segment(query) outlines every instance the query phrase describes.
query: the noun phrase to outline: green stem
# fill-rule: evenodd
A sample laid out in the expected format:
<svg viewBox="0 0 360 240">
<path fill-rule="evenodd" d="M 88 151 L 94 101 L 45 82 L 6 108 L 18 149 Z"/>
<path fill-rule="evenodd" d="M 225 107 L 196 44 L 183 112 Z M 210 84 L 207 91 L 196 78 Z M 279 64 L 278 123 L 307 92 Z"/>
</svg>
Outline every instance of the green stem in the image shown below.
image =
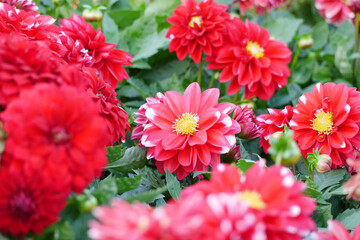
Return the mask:
<svg viewBox="0 0 360 240">
<path fill-rule="evenodd" d="M 312 180 L 314 180 L 314 171 L 309 168 L 309 165 L 304 157 L 301 157 L 307 169 L 310 174 Z"/>
<path fill-rule="evenodd" d="M 204 62 L 202 57 L 199 65 L 199 68 L 197 78 L 197 82 L 200 86 L 201 84 L 202 76 L 202 72 L 203 62 Z"/>
<path fill-rule="evenodd" d="M 290 71 L 292 72 L 296 64 L 299 57 L 300 51 L 300 47 L 297 47 L 297 49 L 294 56 L 293 60 L 291 64 Z"/>
<path fill-rule="evenodd" d="M 215 79 L 215 76 L 217 72 L 214 72 L 212 76 L 211 80 L 208 86 L 208 89 L 211 88 Z"/>
<path fill-rule="evenodd" d="M 233 104 L 236 104 L 239 97 L 239 92 L 236 92 L 236 93 L 233 99 Z"/>
<path fill-rule="evenodd" d="M 281 164 L 282 160 L 281 155 L 277 155 L 276 158 L 275 165 L 280 166 L 281 166 Z"/>
<path fill-rule="evenodd" d="M 294 176 L 296 175 L 296 167 L 294 162 L 292 165 L 292 168 Z"/>
<path fill-rule="evenodd" d="M 354 52 L 355 54 L 358 50 L 359 38 L 359 13 L 357 12 L 355 16 L 355 39 L 354 48 Z M 355 83 L 356 83 L 357 75 L 358 62 L 359 60 L 357 57 L 354 62 L 353 71 L 353 75 L 352 84 Z"/>
</svg>

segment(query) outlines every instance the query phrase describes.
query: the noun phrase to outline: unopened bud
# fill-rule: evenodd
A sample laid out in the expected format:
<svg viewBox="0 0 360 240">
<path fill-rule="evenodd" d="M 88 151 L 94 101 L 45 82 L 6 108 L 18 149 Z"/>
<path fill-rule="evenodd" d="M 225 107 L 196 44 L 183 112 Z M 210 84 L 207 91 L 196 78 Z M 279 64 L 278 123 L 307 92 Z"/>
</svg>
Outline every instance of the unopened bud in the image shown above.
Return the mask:
<svg viewBox="0 0 360 240">
<path fill-rule="evenodd" d="M 226 154 L 221 155 L 221 161 L 226 163 L 230 163 L 235 162 L 240 159 L 241 159 L 241 155 L 240 146 L 238 145 L 233 145 L 228 153 Z"/>
<path fill-rule="evenodd" d="M 312 46 L 314 42 L 313 43 L 313 39 L 309 36 L 305 36 L 307 37 L 302 37 L 299 42 L 298 44 L 299 48 L 304 49 L 306 49 Z"/>
<path fill-rule="evenodd" d="M 351 0 L 349 1 L 350 7 L 350 9 L 355 13 L 359 13 L 360 11 L 360 0 Z"/>
<path fill-rule="evenodd" d="M 301 154 L 300 150 L 297 144 L 293 139 L 293 131 L 291 130 L 287 130 L 284 132 L 276 132 L 270 137 L 269 142 L 271 146 L 269 149 L 268 153 L 269 153 L 273 161 L 274 161 L 279 165 L 288 165 L 297 163 L 299 161 Z"/>
<path fill-rule="evenodd" d="M 329 172 L 331 170 L 332 160 L 330 156 L 325 154 L 320 154 L 322 155 L 319 155 L 317 163 L 315 167 L 316 171 L 320 172 L 318 173 L 322 173 Z"/>
<path fill-rule="evenodd" d="M 77 200 L 79 201 L 79 208 L 80 212 L 89 212 L 95 207 L 98 205 L 98 202 L 96 198 L 92 195 L 82 194 L 77 196 Z"/>
<path fill-rule="evenodd" d="M 85 9 L 82 14 L 82 16 L 85 20 L 90 21 L 101 21 L 103 17 L 103 16 L 102 12 L 98 9 L 94 10 L 95 9 Z"/>
</svg>

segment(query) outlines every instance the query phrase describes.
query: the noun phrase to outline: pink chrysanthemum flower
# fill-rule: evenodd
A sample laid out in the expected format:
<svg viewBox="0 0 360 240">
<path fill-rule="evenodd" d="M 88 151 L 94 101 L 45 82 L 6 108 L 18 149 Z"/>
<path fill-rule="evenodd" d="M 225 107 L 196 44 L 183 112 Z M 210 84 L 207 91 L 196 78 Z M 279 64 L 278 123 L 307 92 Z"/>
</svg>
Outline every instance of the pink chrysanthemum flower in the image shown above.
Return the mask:
<svg viewBox="0 0 360 240">
<path fill-rule="evenodd" d="M 252 109 L 248 109 L 248 107 L 247 106 L 241 107 L 242 106 L 237 106 L 234 111 L 233 115 L 233 119 L 239 123 L 240 125 L 241 131 L 239 134 L 240 137 L 246 139 L 252 139 L 260 136 L 261 134 L 261 130 L 259 126 L 259 123 L 256 118 L 254 114 Z"/>
<path fill-rule="evenodd" d="M 105 43 L 105 35 L 102 33 L 100 28 L 96 31 L 85 19 L 78 15 L 72 15 L 70 19 L 62 19 L 60 26 L 62 31 L 74 41 L 70 41 L 65 38 L 61 39 L 66 42 L 68 50 L 72 52 L 67 54 L 65 59 L 69 61 L 74 61 L 84 63 L 86 67 L 91 67 L 95 68 L 103 79 L 109 83 L 114 89 L 118 83 L 124 79 L 128 79 L 128 75 L 123 65 L 132 65 L 131 61 L 132 56 L 126 52 L 118 49 L 114 49 L 117 44 L 109 43 Z M 77 51 L 72 50 L 71 44 L 74 44 L 74 47 L 82 46 L 82 49 L 76 47 Z M 85 61 L 81 59 L 85 57 Z M 76 54 L 80 54 L 77 57 Z"/>
<path fill-rule="evenodd" d="M 329 220 L 328 223 L 328 232 L 316 232 L 311 234 L 311 239 L 314 240 L 360 240 L 360 225 L 357 226 L 351 237 L 350 233 L 339 221 L 335 220 Z"/>
<path fill-rule="evenodd" d="M 348 195 L 348 198 L 352 198 L 356 201 L 359 201 L 360 203 L 360 163 L 359 159 L 355 160 L 348 159 L 347 163 L 351 168 L 355 169 L 357 173 L 350 178 L 344 185 L 343 188 L 343 192 Z M 357 151 L 356 150 L 356 155 L 358 155 L 357 157 L 359 157 L 359 152 Z"/>
<path fill-rule="evenodd" d="M 317 9 L 320 15 L 324 17 L 327 22 L 335 24 L 340 24 L 346 19 L 353 19 L 355 15 L 354 14 L 351 10 L 347 1 L 339 0 L 316 0 L 315 2 L 315 6 Z"/>
<path fill-rule="evenodd" d="M 345 155 L 354 151 L 354 147 L 360 148 L 360 137 L 359 133 L 360 125 L 360 93 L 354 88 L 349 88 L 344 84 L 328 83 L 323 85 L 319 83 L 315 86 L 311 93 L 306 93 L 299 98 L 299 104 L 293 110 L 293 116 L 289 126 L 294 130 L 294 138 L 298 143 L 304 157 L 315 149 L 321 149 L 321 154 L 326 154 L 330 156 L 332 160 L 332 167 L 335 168 L 340 165 L 347 166 Z"/>
<path fill-rule="evenodd" d="M 38 10 L 38 6 L 31 0 L 0 0 L 0 2 L 6 3 L 10 5 L 14 6 L 18 9 L 23 9 L 25 11 L 36 11 Z"/>
<path fill-rule="evenodd" d="M 148 158 L 154 158 L 159 172 L 163 173 L 167 169 L 171 172 L 175 171 L 178 179 L 184 179 L 190 172 L 207 170 L 209 165 L 216 166 L 220 161 L 220 154 L 227 153 L 235 143 L 235 134 L 240 132 L 239 124 L 228 116 L 236 106 L 230 103 L 222 103 L 218 104 L 219 89 L 209 89 L 201 93 L 200 86 L 196 83 L 192 83 L 185 91 L 184 95 L 171 91 L 166 92 L 162 102 L 149 102 L 145 104 L 145 115 L 148 122 L 143 126 L 144 130 L 141 137 L 141 144 L 148 148 Z"/>
<path fill-rule="evenodd" d="M 267 153 L 270 146 L 269 142 L 270 136 L 276 132 L 283 132 L 285 125 L 289 127 L 289 123 L 292 117 L 293 113 L 293 107 L 289 105 L 282 109 L 268 109 L 269 113 L 270 114 L 263 114 L 258 116 L 257 119 L 261 128 L 262 132 L 259 144 L 259 147 L 263 147 L 264 152 Z"/>
<path fill-rule="evenodd" d="M 229 165 L 221 164 L 213 171 L 211 180 L 200 182 L 183 190 L 180 199 L 187 198 L 200 192 L 207 196 L 214 194 L 235 194 L 240 201 L 248 207 L 252 216 L 248 219 L 247 223 L 256 223 L 259 227 L 254 229 L 253 234 L 259 234 L 258 238 L 244 238 L 247 239 L 262 239 L 273 240 L 277 239 L 288 240 L 299 240 L 317 227 L 311 217 L 316 205 L 313 200 L 301 193 L 307 188 L 304 183 L 295 180 L 291 172 L 288 168 L 277 166 L 272 166 L 265 170 L 265 162 L 261 160 L 249 169 L 246 174 L 242 176 L 236 168 Z M 235 233 L 236 229 L 227 224 L 230 229 Z M 243 237 L 240 233 L 237 237 Z M 223 220 L 230 220 L 228 217 Z"/>
<path fill-rule="evenodd" d="M 183 60 L 189 53 L 194 62 L 199 63 L 201 59 L 203 50 L 206 54 L 211 55 L 214 47 L 220 47 L 223 43 L 223 35 L 226 31 L 226 22 L 230 19 L 230 15 L 226 12 L 227 6 L 219 4 L 212 0 L 202 1 L 198 4 L 195 0 L 183 0 L 181 5 L 176 8 L 173 15 L 168 18 L 168 22 L 172 24 L 167 33 L 166 37 L 172 39 L 169 46 L 169 51 L 171 52 L 175 51 L 179 60 Z"/>
<path fill-rule="evenodd" d="M 291 51 L 284 43 L 275 40 L 271 40 L 269 32 L 264 28 L 260 28 L 256 23 L 252 23 L 247 20 L 245 24 L 238 18 L 234 18 L 229 25 L 229 35 L 231 40 L 228 44 L 224 44 L 215 55 L 206 57 L 205 61 L 210 62 L 206 68 L 216 70 L 222 70 L 218 81 L 223 82 L 231 81 L 227 91 L 228 94 L 234 94 L 240 90 L 244 85 L 245 89 L 245 98 L 258 97 L 264 100 L 270 99 L 275 92 L 275 89 L 280 89 L 287 84 L 287 79 L 290 75 L 290 71 L 287 65 L 291 60 Z"/>
</svg>

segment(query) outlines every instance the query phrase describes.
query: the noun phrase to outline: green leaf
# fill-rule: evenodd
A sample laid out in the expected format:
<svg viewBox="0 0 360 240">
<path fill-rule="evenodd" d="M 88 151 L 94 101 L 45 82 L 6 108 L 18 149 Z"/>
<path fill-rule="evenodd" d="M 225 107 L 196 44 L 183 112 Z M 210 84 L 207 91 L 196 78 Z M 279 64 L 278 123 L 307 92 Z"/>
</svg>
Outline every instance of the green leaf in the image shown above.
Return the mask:
<svg viewBox="0 0 360 240">
<path fill-rule="evenodd" d="M 36 240 L 47 240 L 51 239 L 52 240 L 75 240 L 75 237 L 74 232 L 69 222 L 67 221 L 60 221 L 46 228 L 44 232 L 40 235 L 36 236 Z M 4 240 L 7 238 L 1 238 L 1 236 L 0 235 L 0 240 Z"/>
<path fill-rule="evenodd" d="M 120 37 L 119 34 L 118 28 L 115 23 L 113 19 L 106 13 L 105 12 L 102 21 L 102 29 L 101 29 L 104 34 L 106 38 L 106 42 L 115 43 L 117 43 L 118 42 Z"/>
<path fill-rule="evenodd" d="M 300 25 L 303 21 L 302 19 L 301 19 L 280 18 L 273 20 L 267 21 L 264 25 L 264 27 L 270 32 L 271 36 L 275 38 L 275 39 L 283 42 L 287 44 L 293 39 Z"/>
<path fill-rule="evenodd" d="M 144 167 L 147 162 L 146 153 L 147 153 L 147 149 L 143 147 L 135 146 L 134 147 L 128 148 L 120 159 L 109 164 L 106 168 L 107 169 L 112 169 L 121 172 L 128 173 L 133 172 L 134 169 L 138 169 Z"/>
<path fill-rule="evenodd" d="M 323 193 L 317 190 L 318 186 L 311 180 L 309 176 L 306 176 L 306 180 L 305 183 L 307 184 L 307 188 L 304 192 L 304 194 L 313 198 L 315 198 L 321 195 Z"/>
<path fill-rule="evenodd" d="M 287 85 L 288 93 L 289 93 L 289 97 L 291 101 L 294 106 L 297 104 L 298 104 L 298 99 L 303 93 L 303 91 L 299 85 L 295 83 L 291 83 Z"/>
<path fill-rule="evenodd" d="M 317 83 L 320 82 L 325 83 L 331 81 L 331 71 L 329 67 L 321 66 L 315 66 L 313 69 L 313 81 Z"/>
<path fill-rule="evenodd" d="M 239 170 L 241 170 L 241 172 L 246 173 L 248 169 L 250 169 L 253 165 L 256 162 L 253 160 L 245 159 L 241 159 L 237 161 L 236 165 Z"/>
<path fill-rule="evenodd" d="M 346 228 L 350 230 L 354 230 L 355 227 L 360 224 L 360 210 L 358 209 L 348 209 L 343 212 L 336 217 L 336 220 L 340 221 Z"/>
<path fill-rule="evenodd" d="M 165 197 L 161 194 L 167 190 L 167 188 L 165 185 L 164 187 L 152 190 L 134 195 L 124 199 L 127 200 L 125 201 L 132 202 L 137 201 L 149 203 L 154 201 L 158 199 Z"/>
<path fill-rule="evenodd" d="M 243 159 L 244 158 L 248 158 L 249 156 L 249 154 L 245 148 L 242 142 L 242 140 L 239 140 L 240 149 L 240 153 Z"/>
<path fill-rule="evenodd" d="M 169 170 L 166 170 L 166 181 L 167 185 L 166 185 L 169 192 L 173 199 L 179 199 L 181 188 L 180 183 L 176 177 L 171 173 L 170 174 Z"/>
<path fill-rule="evenodd" d="M 144 169 L 134 171 L 138 174 L 142 174 L 143 178 L 142 176 L 143 181 L 150 185 L 151 187 L 156 188 L 160 188 L 164 186 L 165 186 L 165 184 L 161 178 L 161 176 L 157 169 L 153 169 L 149 167 L 146 166 Z"/>
<path fill-rule="evenodd" d="M 314 41 L 313 45 L 311 48 L 314 50 L 318 50 L 324 47 L 326 44 L 328 40 L 329 34 L 329 25 L 325 22 L 318 22 L 313 28 L 312 33 L 312 37 Z"/>
<path fill-rule="evenodd" d="M 117 193 L 118 192 L 117 185 L 115 179 L 116 178 L 111 175 L 108 176 L 108 177 L 103 180 L 99 181 L 97 184 L 96 189 L 93 193 L 93 196 L 95 196 L 100 204 L 105 204 L 109 202 Z"/>
<path fill-rule="evenodd" d="M 107 158 L 109 162 L 110 163 L 111 163 L 119 159 L 124 155 L 125 151 L 124 147 L 121 145 L 117 145 L 115 146 L 107 147 Z"/>
<path fill-rule="evenodd" d="M 333 218 L 332 214 L 331 213 L 331 209 L 332 205 L 331 204 L 328 204 L 324 205 L 318 205 L 315 212 L 313 216 L 313 218 L 315 221 L 318 227 L 324 227 L 327 225 L 327 221 Z"/>
<path fill-rule="evenodd" d="M 170 16 L 175 8 L 182 3 L 181 2 L 180 0 L 153 0 L 148 6 L 145 11 L 145 15 L 148 16 L 152 15 L 150 16 L 165 15 Z"/>
<path fill-rule="evenodd" d="M 348 59 L 347 53 L 347 49 L 344 46 L 340 45 L 337 48 L 335 55 L 335 65 L 340 72 L 344 77 L 349 79 L 350 78 L 352 77 L 352 67 Z"/>
<path fill-rule="evenodd" d="M 134 21 L 140 17 L 142 13 L 143 12 L 138 10 L 122 9 L 117 9 L 110 11 L 109 14 L 112 18 L 118 27 L 123 28 L 124 28 L 131 25 Z"/>
<path fill-rule="evenodd" d="M 127 177 L 117 178 L 116 181 L 117 189 L 119 194 L 135 189 L 140 185 L 142 179 L 142 175 L 138 175 L 134 177 Z"/>
<path fill-rule="evenodd" d="M 138 61 L 136 60 L 147 58 L 152 56 L 157 53 L 159 49 L 164 48 L 168 46 L 170 42 L 170 40 L 166 38 L 165 37 L 167 30 L 168 29 L 165 29 L 159 33 L 155 32 L 150 35 L 149 35 L 142 40 L 142 43 L 140 48 L 133 58 L 133 61 Z"/>
<path fill-rule="evenodd" d="M 330 172 L 322 173 L 315 172 L 314 179 L 315 184 L 319 187 L 319 190 L 322 190 L 330 186 L 332 186 L 340 183 L 340 182 L 347 173 L 347 170 L 345 169 L 337 169 L 335 170 L 331 170 Z"/>
</svg>

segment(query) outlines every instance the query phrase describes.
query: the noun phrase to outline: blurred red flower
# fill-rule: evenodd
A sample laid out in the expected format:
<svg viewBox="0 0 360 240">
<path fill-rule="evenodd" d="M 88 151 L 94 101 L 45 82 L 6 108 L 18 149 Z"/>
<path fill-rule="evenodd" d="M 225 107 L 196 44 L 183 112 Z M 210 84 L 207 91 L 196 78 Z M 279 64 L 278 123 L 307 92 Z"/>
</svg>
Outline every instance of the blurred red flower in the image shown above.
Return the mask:
<svg viewBox="0 0 360 240">
<path fill-rule="evenodd" d="M 18 9 L 23 9 L 25 11 L 36 11 L 38 10 L 38 6 L 31 0 L 0 0 L 0 2 L 6 3 L 10 5 L 14 6 Z"/>
<path fill-rule="evenodd" d="M 296 181 L 290 170 L 286 167 L 274 166 L 265 169 L 265 162 L 262 159 L 251 167 L 245 175 L 241 175 L 239 171 L 233 166 L 222 164 L 218 165 L 212 173 L 211 181 L 202 181 L 183 190 L 180 199 L 188 198 L 195 194 L 201 193 L 208 197 L 214 194 L 219 194 L 213 200 L 207 199 L 218 215 L 222 214 L 225 217 L 219 220 L 219 225 L 227 230 L 230 236 L 243 237 L 243 234 L 252 234 L 252 238 L 248 237 L 244 239 L 265 239 L 272 240 L 279 239 L 288 240 L 301 239 L 315 229 L 316 226 L 310 215 L 314 212 L 316 205 L 313 200 L 301 193 L 306 189 L 306 185 L 300 181 Z M 239 202 L 248 207 L 247 211 L 244 207 L 236 209 L 243 212 L 236 218 L 226 217 L 226 213 L 230 215 L 237 214 L 235 210 L 231 211 L 219 210 L 223 207 L 218 203 L 221 199 L 220 194 L 234 194 Z M 237 218 L 243 222 L 238 228 L 235 227 Z M 223 196 L 223 202 L 230 201 L 231 196 Z M 253 230 L 247 231 L 247 227 L 254 226 Z M 235 203 L 231 204 L 228 205 L 233 207 Z M 241 233 L 242 229 L 246 233 Z"/>
<path fill-rule="evenodd" d="M 236 106 L 229 103 L 222 103 L 218 104 L 219 93 L 219 89 L 209 89 L 201 93 L 200 86 L 196 83 L 191 83 L 185 91 L 184 95 L 173 91 L 166 92 L 163 101 L 149 101 L 143 105 L 147 122 L 143 120 L 143 133 L 138 135 L 141 139 L 141 144 L 148 148 L 147 158 L 154 158 L 159 172 L 163 173 L 167 169 L 171 172 L 175 171 L 178 179 L 184 179 L 190 172 L 197 171 L 206 171 L 209 165 L 216 166 L 220 161 L 220 154 L 229 152 L 230 148 L 235 144 L 235 134 L 240 132 L 239 124 L 228 116 Z"/>
<path fill-rule="evenodd" d="M 167 32 L 166 37 L 171 39 L 169 47 L 170 52 L 176 51 L 177 56 L 179 60 L 183 60 L 189 53 L 194 62 L 200 63 L 203 51 L 209 55 L 213 54 L 213 48 L 222 46 L 223 42 L 223 34 L 227 32 L 226 27 L 226 22 L 230 19 L 230 15 L 226 12 L 227 6 L 217 3 L 212 0 L 201 1 L 199 4 L 194 0 L 183 0 L 181 5 L 178 6 L 174 11 L 173 15 L 166 20 L 172 25 Z"/>
<path fill-rule="evenodd" d="M 38 234 L 42 232 L 44 228 L 57 221 L 61 211 L 65 206 L 67 198 L 70 193 L 69 176 L 67 169 L 60 165 L 48 165 L 45 163 L 41 171 L 31 170 L 24 167 L 21 161 L 8 155 L 3 155 L 3 160 L 10 163 L 7 167 L 2 166 L 0 173 L 0 233 L 9 234 L 18 237 L 23 237 L 28 233 L 33 233 Z"/>
<path fill-rule="evenodd" d="M 311 238 L 313 240 L 360 240 L 360 225 L 356 226 L 352 235 L 351 237 L 350 233 L 339 221 L 335 220 L 329 220 L 328 223 L 328 232 L 316 232 L 312 233 Z"/>
<path fill-rule="evenodd" d="M 316 0 L 315 2 L 315 6 L 321 16 L 325 17 L 324 18 L 327 22 L 339 25 L 340 24 L 346 19 L 352 19 L 356 16 L 355 15 L 351 10 L 347 1 L 337 0 Z"/>
<path fill-rule="evenodd" d="M 106 128 L 106 123 L 99 115 L 97 107 L 90 97 L 80 92 L 77 88 L 70 86 L 57 86 L 53 84 L 38 84 L 30 90 L 23 91 L 20 96 L 9 104 L 6 109 L 1 115 L 5 131 L 8 135 L 6 142 L 5 151 L 23 162 L 27 167 L 36 169 L 41 168 L 44 162 L 49 162 L 62 168 L 66 167 L 71 177 L 71 189 L 79 194 L 95 177 L 99 177 L 103 168 L 107 164 L 105 145 L 108 138 Z M 1 161 L 5 164 L 5 160 Z"/>
<path fill-rule="evenodd" d="M 206 68 L 216 70 L 221 70 L 219 81 L 224 82 L 231 81 L 227 91 L 228 94 L 234 94 L 240 90 L 244 85 L 245 89 L 245 98 L 258 97 L 264 100 L 268 100 L 273 96 L 275 89 L 279 89 L 287 84 L 287 79 L 290 75 L 290 71 L 287 65 L 291 60 L 291 51 L 284 43 L 275 40 L 271 40 L 269 32 L 265 29 L 259 27 L 256 23 L 252 23 L 247 20 L 245 24 L 238 18 L 234 18 L 229 25 L 229 33 L 230 41 L 219 49 L 215 55 L 206 57 L 205 61 L 210 62 Z"/>
<path fill-rule="evenodd" d="M 344 84 L 326 83 L 323 85 L 319 82 L 313 89 L 311 93 L 306 93 L 299 98 L 299 104 L 293 110 L 293 116 L 289 126 L 294 130 L 294 138 L 298 143 L 304 157 L 315 149 L 321 150 L 320 153 L 329 155 L 332 160 L 332 167 L 335 168 L 340 165 L 347 166 L 345 155 L 354 151 L 354 147 L 360 148 L 360 138 L 359 134 L 360 124 L 360 92 L 356 91 L 356 88 L 349 88 Z"/>
</svg>

